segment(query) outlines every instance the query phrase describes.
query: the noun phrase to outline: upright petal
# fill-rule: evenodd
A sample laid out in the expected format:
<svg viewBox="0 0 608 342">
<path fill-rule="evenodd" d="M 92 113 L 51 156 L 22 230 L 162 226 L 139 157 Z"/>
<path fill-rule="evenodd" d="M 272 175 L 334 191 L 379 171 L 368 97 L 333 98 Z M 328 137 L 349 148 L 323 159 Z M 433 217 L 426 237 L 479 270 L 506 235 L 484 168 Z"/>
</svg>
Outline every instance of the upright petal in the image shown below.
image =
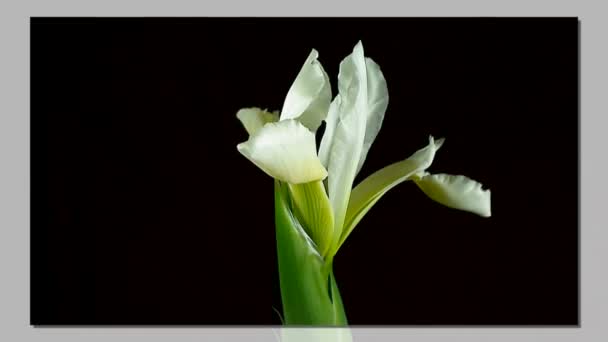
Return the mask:
<svg viewBox="0 0 608 342">
<path fill-rule="evenodd" d="M 331 86 L 328 77 L 321 64 L 318 60 L 318 52 L 313 49 L 309 55 L 287 94 L 283 107 L 280 120 L 293 119 L 298 119 L 305 126 L 313 132 L 317 130 L 321 123 L 326 118 L 331 99 Z"/>
<path fill-rule="evenodd" d="M 338 94 L 331 103 L 329 109 L 327 117 L 325 120 L 326 122 L 325 130 L 320 144 L 319 151 L 319 157 L 323 165 L 327 168 L 329 163 L 331 148 L 333 141 L 334 134 L 339 121 L 339 110 L 341 105 L 341 101 L 340 94 Z"/>
<path fill-rule="evenodd" d="M 278 121 L 279 117 L 278 113 L 271 113 L 256 107 L 249 108 L 244 108 L 238 111 L 236 116 L 240 121 L 250 136 L 252 135 L 265 125 L 266 123 Z"/>
<path fill-rule="evenodd" d="M 291 119 L 272 123 L 268 123 L 261 128 L 245 142 L 236 146 L 239 152 L 273 178 L 293 184 L 298 184 L 321 180 L 327 176 L 327 172 L 318 158 L 316 151 L 315 135 L 296 120 Z"/>
<path fill-rule="evenodd" d="M 363 45 L 359 42 L 354 48 L 352 53 L 341 62 L 338 83 L 340 97 L 337 103 L 337 123 L 331 137 L 331 143 L 327 150 L 323 149 L 322 154 L 328 168 L 330 176 L 328 180 L 328 193 L 334 212 L 336 238 L 332 247 L 335 248 L 343 226 L 349 199 L 364 141 L 366 126 L 367 83 Z"/>
<path fill-rule="evenodd" d="M 370 58 L 365 58 L 367 85 L 367 98 L 365 127 L 366 126 L 361 155 L 358 162 L 356 174 L 359 172 L 366 158 L 367 154 L 381 127 L 388 104 L 388 91 L 386 82 L 382 73 L 378 65 Z M 324 166 L 328 167 L 330 152 L 339 119 L 339 110 L 341 106 L 340 94 L 338 94 L 330 105 L 328 114 L 326 120 L 326 126 L 324 134 L 322 138 L 319 150 L 319 156 Z"/>
<path fill-rule="evenodd" d="M 437 150 L 442 146 L 444 139 L 438 139 L 436 142 L 432 136 L 429 139 L 429 143 L 426 147 L 419 150 L 407 159 L 390 165 L 377 171 L 365 179 L 353 189 L 350 199 L 343 229 L 338 247 L 342 244 L 358 223 L 363 217 L 384 194 L 397 185 L 409 179 L 422 172 L 431 165 Z"/>
<path fill-rule="evenodd" d="M 433 174 L 426 173 L 420 177 L 414 177 L 414 181 L 425 194 L 433 200 L 448 207 L 473 213 L 483 217 L 491 217 L 491 194 L 490 190 L 483 190 L 481 184 L 467 177 L 461 175 Z"/>
<path fill-rule="evenodd" d="M 358 164 L 356 173 L 358 174 L 364 163 L 368 152 L 377 136 L 381 127 L 388 104 L 388 90 L 386 81 L 378 65 L 371 58 L 366 58 L 367 86 L 367 114 L 366 129 L 362 152 Z"/>
</svg>

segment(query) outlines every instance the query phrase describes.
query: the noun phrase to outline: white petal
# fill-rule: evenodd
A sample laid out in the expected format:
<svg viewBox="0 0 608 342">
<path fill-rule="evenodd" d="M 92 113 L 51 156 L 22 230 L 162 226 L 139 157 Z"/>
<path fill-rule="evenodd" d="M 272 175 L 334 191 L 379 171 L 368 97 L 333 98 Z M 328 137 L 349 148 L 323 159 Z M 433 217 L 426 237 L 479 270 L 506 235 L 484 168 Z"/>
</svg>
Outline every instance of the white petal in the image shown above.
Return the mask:
<svg viewBox="0 0 608 342">
<path fill-rule="evenodd" d="M 395 163 L 377 171 L 365 179 L 354 188 L 351 194 L 350 200 L 339 245 L 341 245 L 362 218 L 384 194 L 397 185 L 421 173 L 431 165 L 438 149 L 442 146 L 444 139 L 438 139 L 436 142 L 432 136 L 429 139 L 429 143 L 426 147 L 419 150 L 405 160 Z"/>
<path fill-rule="evenodd" d="M 266 123 L 279 121 L 278 120 L 279 117 L 277 113 L 271 113 L 256 107 L 249 108 L 244 108 L 238 111 L 236 116 L 240 121 L 250 136 L 252 135 L 265 125 Z"/>
<path fill-rule="evenodd" d="M 328 180 L 328 192 L 334 211 L 335 224 L 334 228 L 336 235 L 340 237 L 352 187 L 362 150 L 366 127 L 367 83 L 363 45 L 359 42 L 354 48 L 352 53 L 341 62 L 338 83 L 340 96 L 337 108 L 338 122 L 330 139 L 332 144 L 328 148 L 328 153 L 324 148 L 322 156 L 326 161 L 330 176 Z"/>
<path fill-rule="evenodd" d="M 367 105 L 365 110 L 366 114 L 366 127 L 363 145 L 356 172 L 359 172 L 366 158 L 367 154 L 381 127 L 386 109 L 388 105 L 388 91 L 385 79 L 378 65 L 371 58 L 366 58 L 367 98 Z M 340 93 L 338 94 L 330 106 L 328 115 L 326 119 L 326 128 L 320 145 L 319 156 L 325 167 L 328 167 L 331 147 L 338 122 L 339 122 L 339 109 L 341 105 Z"/>
<path fill-rule="evenodd" d="M 280 120 L 291 119 L 298 119 L 305 126 L 313 132 L 315 132 L 327 115 L 331 99 L 331 86 L 328 77 L 321 64 L 317 59 L 318 55 L 317 51 L 313 49 L 309 55 L 287 94 L 283 107 Z"/>
<path fill-rule="evenodd" d="M 381 127 L 388 104 L 388 91 L 386 81 L 378 65 L 371 58 L 366 58 L 367 84 L 367 116 L 366 129 L 362 152 L 359 161 L 357 168 L 357 174 L 363 165 L 370 147 L 376 138 Z"/>
<path fill-rule="evenodd" d="M 305 183 L 324 179 L 328 173 L 321 163 L 316 153 L 315 135 L 296 120 L 285 120 L 275 123 L 268 123 L 251 136 L 247 142 L 237 145 L 238 151 L 273 178 L 293 184 Z"/>
<path fill-rule="evenodd" d="M 483 190 L 481 184 L 467 177 L 460 175 L 436 174 L 426 174 L 420 178 L 414 178 L 415 182 L 427 196 L 435 201 L 448 207 L 473 213 L 485 217 L 491 217 L 491 194 L 490 190 Z"/>
<path fill-rule="evenodd" d="M 329 163 L 331 147 L 333 142 L 333 139 L 337 125 L 339 121 L 339 110 L 341 103 L 340 95 L 338 93 L 330 105 L 327 118 L 325 119 L 326 123 L 325 130 L 322 137 L 319 149 L 319 157 L 323 165 L 327 168 Z"/>
</svg>

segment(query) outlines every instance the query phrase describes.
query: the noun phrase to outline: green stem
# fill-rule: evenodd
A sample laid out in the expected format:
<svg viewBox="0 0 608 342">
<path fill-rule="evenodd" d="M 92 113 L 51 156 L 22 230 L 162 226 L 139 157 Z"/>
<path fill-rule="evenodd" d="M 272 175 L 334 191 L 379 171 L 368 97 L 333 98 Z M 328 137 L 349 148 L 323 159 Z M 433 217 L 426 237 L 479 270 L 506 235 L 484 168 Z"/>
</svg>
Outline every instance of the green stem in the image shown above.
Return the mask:
<svg viewBox="0 0 608 342">
<path fill-rule="evenodd" d="M 322 258 L 315 246 L 293 214 L 289 204 L 287 187 L 275 180 L 275 217 L 279 274 L 284 321 L 284 325 L 347 326 L 347 321 L 342 301 L 333 271 L 333 262 Z"/>
</svg>

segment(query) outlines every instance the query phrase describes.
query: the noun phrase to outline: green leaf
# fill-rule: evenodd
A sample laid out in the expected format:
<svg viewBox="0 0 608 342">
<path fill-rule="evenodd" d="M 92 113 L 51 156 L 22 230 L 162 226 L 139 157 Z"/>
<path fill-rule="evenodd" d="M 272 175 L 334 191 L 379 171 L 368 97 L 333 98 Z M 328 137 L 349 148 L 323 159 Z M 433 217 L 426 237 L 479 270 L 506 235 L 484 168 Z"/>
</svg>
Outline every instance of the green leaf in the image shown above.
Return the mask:
<svg viewBox="0 0 608 342">
<path fill-rule="evenodd" d="M 317 250 L 315 245 L 296 218 L 292 211 L 290 204 L 288 187 L 283 183 L 275 180 L 275 217 L 280 286 L 285 325 L 294 325 L 343 326 L 348 325 L 342 301 L 333 273 L 331 263 L 326 263 Z"/>
</svg>

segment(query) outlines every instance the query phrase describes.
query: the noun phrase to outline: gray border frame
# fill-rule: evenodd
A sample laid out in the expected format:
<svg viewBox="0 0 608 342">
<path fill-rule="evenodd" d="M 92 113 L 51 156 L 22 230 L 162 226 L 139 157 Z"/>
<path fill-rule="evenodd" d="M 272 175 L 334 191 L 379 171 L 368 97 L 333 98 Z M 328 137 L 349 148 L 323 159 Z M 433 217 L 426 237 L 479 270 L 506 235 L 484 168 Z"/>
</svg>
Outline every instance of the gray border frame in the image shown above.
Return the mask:
<svg viewBox="0 0 608 342">
<path fill-rule="evenodd" d="M 163 4 L 142 0 L 109 0 L 96 2 L 78 1 L 6 1 L 0 3 L 0 34 L 2 45 L 0 79 L 2 97 L 0 118 L 0 235 L 0 340 L 9 341 L 171 341 L 278 341 L 277 327 L 255 328 L 36 328 L 29 326 L 29 194 L 29 148 L 29 17 L 34 16 L 369 16 L 438 16 L 459 17 L 560 16 L 579 17 L 581 32 L 581 85 L 581 155 L 580 159 L 581 229 L 581 327 L 566 328 L 350 328 L 355 341 L 507 341 L 608 341 L 608 268 L 601 265 L 607 258 L 608 226 L 602 201 L 608 191 L 606 179 L 608 172 L 605 156 L 606 136 L 603 131 L 608 111 L 605 92 L 608 86 L 606 33 L 608 29 L 604 14 L 608 12 L 601 1 L 512 0 L 508 1 L 418 1 L 414 3 L 400 3 L 390 0 L 376 0 L 369 2 L 308 0 L 291 3 L 278 0 L 253 1 L 215 0 L 196 1 L 174 0 Z M 302 341 L 312 340 L 311 333 L 320 334 L 323 340 L 336 341 L 336 329 L 288 329 L 298 334 Z M 537 154 L 550 147 L 550 142 L 541 142 Z M 535 170 L 525 170 L 521 176 L 527 176 Z"/>
</svg>

